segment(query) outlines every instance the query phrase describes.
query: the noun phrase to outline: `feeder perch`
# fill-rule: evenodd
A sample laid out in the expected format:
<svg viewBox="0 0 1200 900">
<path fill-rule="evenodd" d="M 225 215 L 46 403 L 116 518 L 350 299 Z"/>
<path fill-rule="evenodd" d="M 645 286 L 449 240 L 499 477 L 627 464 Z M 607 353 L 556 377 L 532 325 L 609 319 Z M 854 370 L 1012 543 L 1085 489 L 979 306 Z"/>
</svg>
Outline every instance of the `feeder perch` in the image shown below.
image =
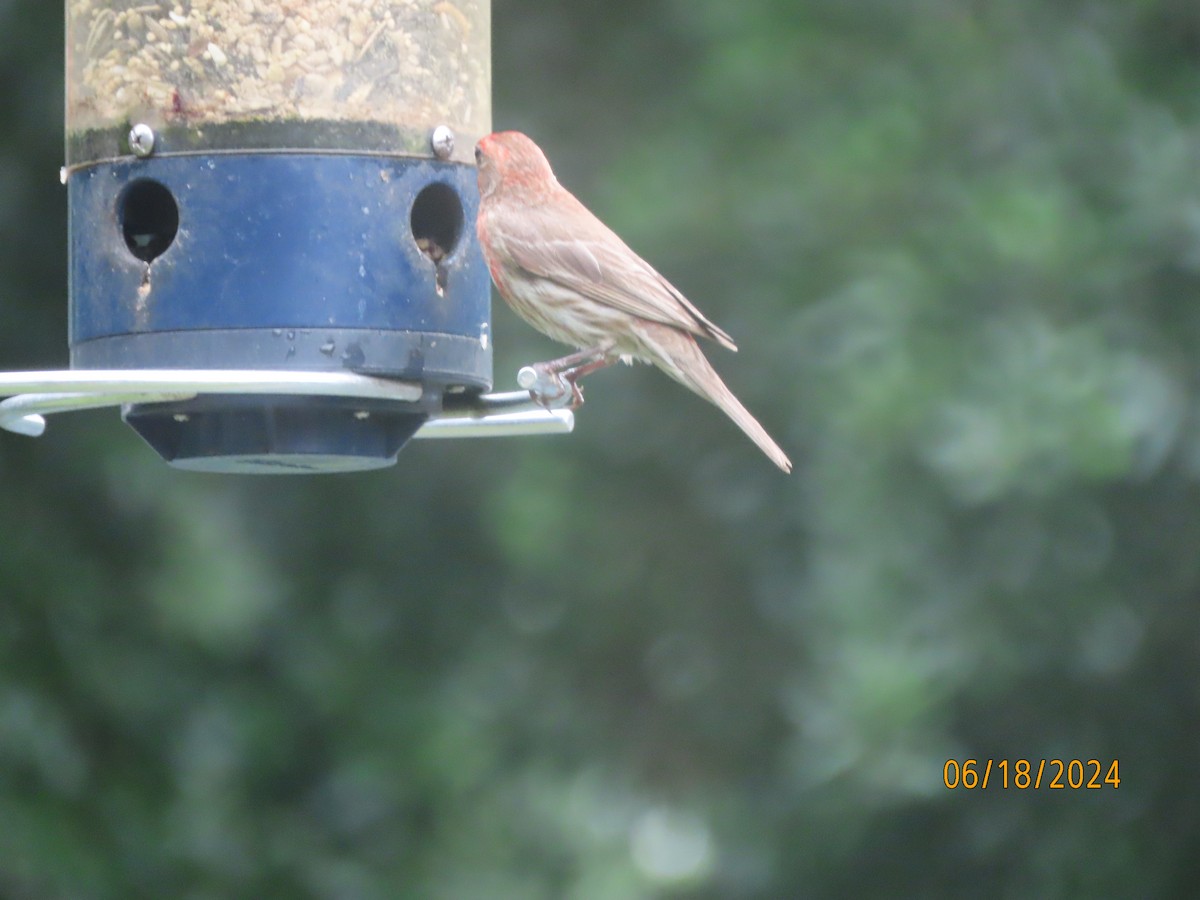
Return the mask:
<svg viewBox="0 0 1200 900">
<path fill-rule="evenodd" d="M 194 0 L 68 0 L 66 7 L 66 180 L 69 215 L 69 372 L 0 375 L 0 394 L 25 394 L 0 403 L 0 428 L 38 434 L 46 412 L 121 404 L 123 418 L 173 466 L 217 472 L 339 472 L 388 465 L 411 436 L 570 431 L 571 413 L 534 406 L 526 392 L 491 395 L 490 280 L 473 233 L 478 200 L 472 149 L 490 127 L 490 10 L 488 0 L 400 0 L 370 3 Z"/>
</svg>

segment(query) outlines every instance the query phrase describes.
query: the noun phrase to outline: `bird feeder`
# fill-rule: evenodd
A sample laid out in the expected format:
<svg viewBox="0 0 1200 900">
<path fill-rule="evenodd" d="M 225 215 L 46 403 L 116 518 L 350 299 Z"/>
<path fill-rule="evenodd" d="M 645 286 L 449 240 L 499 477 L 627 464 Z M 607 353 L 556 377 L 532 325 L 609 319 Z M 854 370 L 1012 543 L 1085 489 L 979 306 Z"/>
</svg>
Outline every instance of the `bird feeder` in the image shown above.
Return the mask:
<svg viewBox="0 0 1200 900">
<path fill-rule="evenodd" d="M 32 381 L 49 396 L 15 398 L 0 406 L 18 430 L 37 430 L 38 412 L 98 403 L 94 393 L 118 398 L 126 421 L 176 467 L 227 472 L 341 471 L 388 465 L 408 439 L 422 429 L 452 433 L 570 430 L 569 412 L 532 409 L 525 394 L 491 396 L 490 283 L 472 227 L 478 204 L 472 146 L 490 127 L 490 13 L 488 0 L 375 0 L 356 4 L 328 0 L 66 0 L 66 180 L 69 212 L 70 376 Z"/>
</svg>

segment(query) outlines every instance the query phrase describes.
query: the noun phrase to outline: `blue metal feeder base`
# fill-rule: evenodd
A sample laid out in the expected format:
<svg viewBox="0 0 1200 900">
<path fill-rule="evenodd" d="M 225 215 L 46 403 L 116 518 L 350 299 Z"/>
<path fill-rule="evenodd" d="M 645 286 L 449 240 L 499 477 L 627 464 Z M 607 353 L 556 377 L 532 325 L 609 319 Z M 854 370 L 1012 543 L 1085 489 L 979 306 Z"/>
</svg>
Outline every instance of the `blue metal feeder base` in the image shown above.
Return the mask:
<svg viewBox="0 0 1200 900">
<path fill-rule="evenodd" d="M 311 398 L 209 397 L 179 404 L 131 406 L 124 418 L 174 466 L 215 471 L 337 471 L 386 465 L 447 393 L 476 393 L 491 389 L 490 284 L 473 232 L 478 199 L 473 167 L 422 159 L 341 154 L 262 153 L 186 154 L 99 163 L 73 170 L 69 180 L 71 275 L 70 345 L 73 369 L 171 368 L 349 370 L 421 383 L 422 399 L 413 403 L 386 403 L 387 409 Z"/>
<path fill-rule="evenodd" d="M 395 403 L 347 398 L 212 395 L 180 403 L 134 405 L 124 410 L 123 417 L 167 462 L 182 469 L 235 474 L 303 474 L 341 472 L 385 467 L 395 463 L 399 451 L 427 419 L 426 413 L 401 411 Z"/>
</svg>

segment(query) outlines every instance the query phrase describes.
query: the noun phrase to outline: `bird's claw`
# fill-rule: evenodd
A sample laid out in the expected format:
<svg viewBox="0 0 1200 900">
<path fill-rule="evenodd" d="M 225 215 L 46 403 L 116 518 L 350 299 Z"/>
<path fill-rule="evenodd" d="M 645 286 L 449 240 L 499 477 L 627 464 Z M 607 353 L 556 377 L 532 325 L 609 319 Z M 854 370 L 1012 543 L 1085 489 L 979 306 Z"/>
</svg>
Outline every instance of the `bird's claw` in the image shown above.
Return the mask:
<svg viewBox="0 0 1200 900">
<path fill-rule="evenodd" d="M 582 391 L 568 373 L 564 374 L 550 368 L 543 362 L 523 367 L 518 373 L 518 384 L 528 391 L 532 400 L 548 410 L 558 408 L 576 409 L 584 403 Z"/>
<path fill-rule="evenodd" d="M 569 386 L 572 394 L 571 400 L 567 405 L 567 409 L 574 411 L 581 407 L 584 403 L 584 398 L 582 389 L 571 376 L 571 373 L 567 373 L 563 378 Z"/>
</svg>

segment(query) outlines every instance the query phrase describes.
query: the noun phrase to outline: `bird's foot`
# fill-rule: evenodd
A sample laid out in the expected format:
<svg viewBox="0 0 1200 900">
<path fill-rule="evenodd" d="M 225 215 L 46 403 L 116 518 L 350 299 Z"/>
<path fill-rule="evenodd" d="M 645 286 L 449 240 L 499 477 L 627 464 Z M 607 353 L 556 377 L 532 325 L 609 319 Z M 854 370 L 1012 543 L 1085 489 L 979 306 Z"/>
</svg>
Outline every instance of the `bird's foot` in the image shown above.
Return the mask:
<svg viewBox="0 0 1200 900">
<path fill-rule="evenodd" d="M 606 345 L 581 351 L 559 359 L 531 364 L 522 368 L 518 373 L 518 384 L 530 392 L 531 399 L 548 409 L 565 407 L 573 411 L 584 405 L 583 392 L 577 382 L 581 378 L 618 361 L 621 357 L 613 352 L 611 346 Z"/>
<path fill-rule="evenodd" d="M 565 374 L 563 378 L 570 387 L 572 398 L 566 407 L 573 412 L 579 408 L 584 404 L 584 397 L 582 389 L 576 382 L 577 374 L 573 371 Z"/>
<path fill-rule="evenodd" d="M 532 400 L 548 410 L 558 408 L 577 409 L 583 402 L 582 392 L 569 372 L 565 374 L 553 368 L 550 363 L 537 363 L 523 367 L 518 373 L 518 384 L 528 391 Z"/>
</svg>

